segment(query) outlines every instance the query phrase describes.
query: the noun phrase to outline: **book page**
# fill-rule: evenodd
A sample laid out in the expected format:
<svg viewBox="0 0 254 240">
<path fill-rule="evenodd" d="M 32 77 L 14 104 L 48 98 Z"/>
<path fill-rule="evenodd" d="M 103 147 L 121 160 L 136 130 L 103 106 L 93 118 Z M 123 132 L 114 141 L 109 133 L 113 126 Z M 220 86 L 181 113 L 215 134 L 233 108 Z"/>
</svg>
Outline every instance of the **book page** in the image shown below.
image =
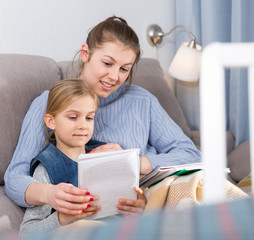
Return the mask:
<svg viewBox="0 0 254 240">
<path fill-rule="evenodd" d="M 96 219 L 117 214 L 116 204 L 118 204 L 118 199 L 123 198 L 137 200 L 137 195 L 134 189 L 134 186 L 139 186 L 139 168 L 140 164 L 139 159 L 139 149 L 130 149 L 126 150 L 116 151 L 102 153 L 86 154 L 80 155 L 78 162 L 78 181 L 79 187 L 86 187 L 91 194 L 100 196 L 98 201 L 91 202 L 91 204 L 100 205 L 101 209 L 94 215 L 85 219 Z"/>
</svg>

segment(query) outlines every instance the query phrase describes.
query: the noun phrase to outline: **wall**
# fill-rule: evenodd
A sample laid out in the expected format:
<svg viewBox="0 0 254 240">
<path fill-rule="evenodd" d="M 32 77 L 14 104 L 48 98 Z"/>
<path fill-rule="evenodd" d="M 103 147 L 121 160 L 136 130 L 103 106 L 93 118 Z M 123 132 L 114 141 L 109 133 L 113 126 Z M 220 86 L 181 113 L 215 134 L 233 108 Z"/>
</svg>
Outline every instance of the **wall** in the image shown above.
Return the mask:
<svg viewBox="0 0 254 240">
<path fill-rule="evenodd" d="M 174 53 L 169 50 L 173 43 L 169 38 L 155 51 L 154 47 L 151 47 L 147 41 L 146 35 L 146 31 L 149 24 L 156 23 L 160 25 L 164 31 L 169 31 L 174 25 L 174 1 L 170 0 L 130 0 L 126 1 L 116 0 L 51 0 L 0 0 L 0 53 L 20 53 L 47 56 L 52 58 L 57 61 L 67 60 L 71 60 L 82 44 L 85 40 L 89 29 L 99 22 L 114 14 L 125 18 L 138 34 L 140 41 L 143 54 L 142 57 L 158 57 L 165 72 Z"/>
</svg>

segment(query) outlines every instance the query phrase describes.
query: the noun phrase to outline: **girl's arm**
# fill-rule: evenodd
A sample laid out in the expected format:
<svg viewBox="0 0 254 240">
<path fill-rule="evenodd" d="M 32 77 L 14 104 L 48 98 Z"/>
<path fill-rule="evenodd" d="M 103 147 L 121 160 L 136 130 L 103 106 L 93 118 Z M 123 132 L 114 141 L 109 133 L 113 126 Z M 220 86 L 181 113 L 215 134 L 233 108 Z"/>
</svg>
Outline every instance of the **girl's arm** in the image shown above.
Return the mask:
<svg viewBox="0 0 254 240">
<path fill-rule="evenodd" d="M 20 231 L 22 235 L 23 236 L 27 236 L 25 235 L 31 234 L 36 231 L 41 232 L 47 230 L 51 230 L 56 228 L 60 226 L 60 224 L 58 220 L 58 212 L 51 213 L 52 208 L 48 205 L 39 205 L 41 206 L 36 206 L 29 208 L 27 208 L 22 222 L 20 227 Z M 46 171 L 45 170 L 42 165 L 39 165 L 36 169 L 34 173 L 34 177 L 39 181 L 41 181 L 41 184 L 48 184 L 50 181 Z"/>
<path fill-rule="evenodd" d="M 32 205 L 38 205 L 47 204 L 56 210 L 65 214 L 72 215 L 81 214 L 82 210 L 86 208 L 85 202 L 88 196 L 87 193 L 89 192 L 85 189 L 77 188 L 71 184 L 65 183 L 61 183 L 57 185 L 47 184 L 39 182 L 34 182 L 28 186 L 25 196 L 27 204 Z"/>
<path fill-rule="evenodd" d="M 138 194 L 138 198 L 137 200 L 125 199 L 119 199 L 119 204 L 116 205 L 118 213 L 125 215 L 134 215 L 143 213 L 144 210 L 147 203 L 147 200 L 145 196 L 144 192 L 141 188 L 135 187 L 134 189 L 137 193 Z"/>
</svg>

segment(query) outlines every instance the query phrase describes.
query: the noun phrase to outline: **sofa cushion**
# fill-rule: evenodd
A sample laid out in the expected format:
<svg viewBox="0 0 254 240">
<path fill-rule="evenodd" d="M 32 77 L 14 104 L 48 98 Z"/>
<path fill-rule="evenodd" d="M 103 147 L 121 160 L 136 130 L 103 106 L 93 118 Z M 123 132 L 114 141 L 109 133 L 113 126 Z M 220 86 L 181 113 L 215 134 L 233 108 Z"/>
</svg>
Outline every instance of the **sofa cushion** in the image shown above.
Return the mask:
<svg viewBox="0 0 254 240">
<path fill-rule="evenodd" d="M 133 70 L 133 78 L 132 83 L 140 86 L 146 89 L 154 95 L 156 96 L 162 106 L 170 116 L 182 129 L 185 134 L 189 137 L 191 137 L 191 131 L 187 124 L 186 120 L 179 104 L 168 84 L 158 60 L 150 58 L 141 58 L 137 65 Z M 58 64 L 62 74 L 62 78 L 76 77 L 73 71 L 71 62 L 59 62 Z"/>
<path fill-rule="evenodd" d="M 235 143 L 235 139 L 234 135 L 230 132 L 226 132 L 226 139 L 227 155 L 228 155 L 233 151 Z M 192 130 L 191 133 L 192 133 L 192 137 L 191 138 L 194 143 L 199 150 L 201 150 L 201 144 L 200 131 L 198 130 Z"/>
<path fill-rule="evenodd" d="M 17 143 L 23 119 L 33 99 L 42 93 L 45 89 L 49 89 L 56 82 L 60 80 L 60 72 L 55 61 L 49 58 L 38 56 L 11 54 L 1 54 L 0 61 L 0 107 L 1 117 L 0 128 L 2 132 L 0 136 L 0 184 L 3 184 L 3 175 L 10 161 Z"/>
</svg>

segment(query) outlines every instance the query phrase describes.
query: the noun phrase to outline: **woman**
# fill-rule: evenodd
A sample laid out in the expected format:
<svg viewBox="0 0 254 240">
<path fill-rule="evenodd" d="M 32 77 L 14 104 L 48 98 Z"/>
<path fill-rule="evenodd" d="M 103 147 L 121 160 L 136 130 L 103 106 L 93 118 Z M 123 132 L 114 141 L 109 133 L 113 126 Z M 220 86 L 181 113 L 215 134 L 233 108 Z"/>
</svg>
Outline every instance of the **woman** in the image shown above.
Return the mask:
<svg viewBox="0 0 254 240">
<path fill-rule="evenodd" d="M 139 61 L 140 53 L 139 40 L 133 29 L 129 27 L 124 19 L 116 17 L 111 17 L 97 25 L 91 30 L 87 38 L 86 44 L 83 44 L 80 53 L 82 61 L 81 69 L 77 74 L 92 87 L 98 96 L 100 103 L 95 120 L 95 125 L 93 139 L 109 143 L 93 150 L 93 152 L 110 150 L 114 150 L 120 147 L 125 148 L 140 148 L 141 174 L 147 174 L 157 165 L 175 165 L 200 161 L 200 153 L 191 141 L 165 112 L 155 97 L 141 87 L 131 85 L 127 86 L 126 81 L 131 80 L 133 66 Z M 31 159 L 38 154 L 45 139 L 45 135 L 42 130 L 43 120 L 49 91 L 44 91 L 32 104 L 23 122 L 19 141 L 11 162 L 5 174 L 5 192 L 17 205 L 28 207 L 32 205 L 48 204 L 60 212 L 73 215 L 81 213 L 85 206 L 85 191 L 69 184 L 47 185 L 36 182 L 32 177 L 28 176 L 28 171 Z M 143 211 L 143 202 L 138 199 L 137 201 L 125 199 L 121 199 L 121 214 L 130 214 Z"/>
</svg>

